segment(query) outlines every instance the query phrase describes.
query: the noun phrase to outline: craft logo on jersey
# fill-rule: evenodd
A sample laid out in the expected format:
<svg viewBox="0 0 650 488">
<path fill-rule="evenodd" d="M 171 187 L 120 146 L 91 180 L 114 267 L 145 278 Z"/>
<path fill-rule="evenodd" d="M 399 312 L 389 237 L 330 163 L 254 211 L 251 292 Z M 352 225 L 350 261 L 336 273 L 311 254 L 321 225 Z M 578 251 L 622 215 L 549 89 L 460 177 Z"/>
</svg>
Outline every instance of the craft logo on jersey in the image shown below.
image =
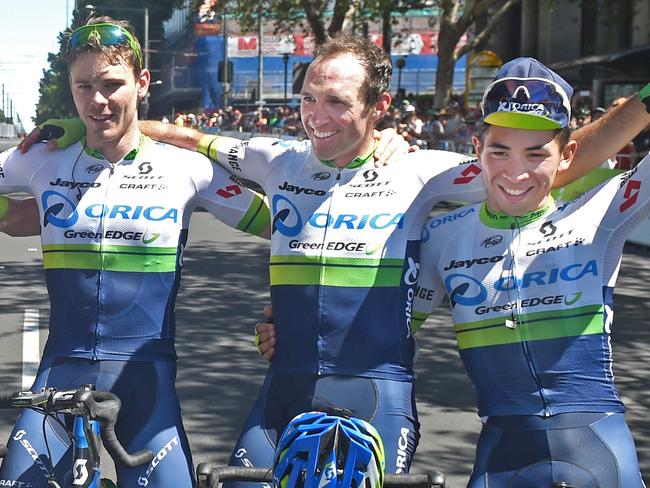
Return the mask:
<svg viewBox="0 0 650 488">
<path fill-rule="evenodd" d="M 304 225 L 309 225 L 315 228 L 348 229 L 362 230 L 367 229 L 379 230 L 391 227 L 402 228 L 404 213 L 355 214 L 335 214 L 315 212 L 308 219 L 304 220 L 297 207 L 285 196 L 277 194 L 273 196 L 271 208 L 273 217 L 272 233 L 278 232 L 288 237 L 294 237 L 302 231 Z"/>
<path fill-rule="evenodd" d="M 1 165 L 0 167 L 0 178 L 5 178 L 5 174 L 3 169 Z"/>
<path fill-rule="evenodd" d="M 91 219 L 113 219 L 136 220 L 143 219 L 151 221 L 160 221 L 167 220 L 178 221 L 178 209 L 153 205 L 148 207 L 117 204 L 112 205 L 100 204 L 90 204 L 82 212 Z M 76 205 L 64 195 L 58 192 L 50 190 L 43 193 L 41 197 L 42 207 L 45 209 L 43 223 L 44 228 L 51 224 L 59 228 L 69 228 L 77 223 L 79 216 Z"/>
</svg>

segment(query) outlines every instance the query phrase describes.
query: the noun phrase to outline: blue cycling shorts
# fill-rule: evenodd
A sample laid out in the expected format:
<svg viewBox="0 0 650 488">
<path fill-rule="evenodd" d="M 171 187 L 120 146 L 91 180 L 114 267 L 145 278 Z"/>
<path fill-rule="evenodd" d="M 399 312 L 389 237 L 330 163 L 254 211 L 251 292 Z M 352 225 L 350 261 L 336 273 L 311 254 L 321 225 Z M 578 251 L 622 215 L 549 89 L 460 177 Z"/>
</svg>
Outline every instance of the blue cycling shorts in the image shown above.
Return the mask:
<svg viewBox="0 0 650 488">
<path fill-rule="evenodd" d="M 467 488 L 549 488 L 553 483 L 565 482 L 573 488 L 644 488 L 633 439 L 625 422 L 623 414 L 594 413 L 581 412 L 559 414 L 546 418 L 535 416 L 491 416 L 484 425 L 478 441 L 475 465 Z"/>
<path fill-rule="evenodd" d="M 97 389 L 112 392 L 120 398 L 122 406 L 116 426 L 116 432 L 120 441 L 129 452 L 147 448 L 153 451 L 156 456 L 150 464 L 135 468 L 116 467 L 119 485 L 127 487 L 148 486 L 176 488 L 194 486 L 194 472 L 188 443 L 181 421 L 179 402 L 175 390 L 176 363 L 172 361 L 95 361 L 77 358 L 48 359 L 44 357 L 32 390 L 36 391 L 45 386 L 61 389 L 76 388 L 85 384 L 95 384 Z M 43 437 L 44 418 L 42 414 L 26 409 L 20 415 L 7 444 L 9 452 L 0 469 L 0 486 L 9 486 L 39 488 L 47 488 L 46 473 L 53 464 L 56 477 L 65 486 L 71 486 L 72 452 L 69 439 L 62 426 L 50 418 L 44 422 L 51 455 L 50 459 Z M 62 418 L 71 426 L 69 419 Z"/>
<path fill-rule="evenodd" d="M 321 376 L 310 374 L 276 373 L 269 372 L 266 377 L 259 396 L 247 420 L 230 459 L 230 466 L 271 467 L 277 440 L 288 423 L 299 413 L 313 410 L 346 409 L 354 416 L 370 422 L 378 431 L 383 441 L 386 457 L 386 472 L 407 472 L 419 440 L 419 429 L 412 382 L 334 375 Z M 224 485 L 250 488 L 259 487 L 258 483 L 242 483 L 224 483 Z"/>
</svg>

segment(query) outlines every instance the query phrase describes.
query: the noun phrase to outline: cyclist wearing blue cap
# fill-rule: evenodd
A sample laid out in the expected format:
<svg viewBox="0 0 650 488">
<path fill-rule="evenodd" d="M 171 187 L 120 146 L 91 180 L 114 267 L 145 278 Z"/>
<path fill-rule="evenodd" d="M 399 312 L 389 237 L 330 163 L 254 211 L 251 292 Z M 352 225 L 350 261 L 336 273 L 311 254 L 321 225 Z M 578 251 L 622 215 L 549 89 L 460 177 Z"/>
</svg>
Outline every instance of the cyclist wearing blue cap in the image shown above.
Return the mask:
<svg viewBox="0 0 650 488">
<path fill-rule="evenodd" d="M 199 154 L 149 140 L 138 129 L 137 106 L 148 90 L 150 74 L 142 65 L 142 52 L 129 24 L 107 18 L 96 18 L 71 33 L 67 53 L 73 99 L 86 131 L 85 139 L 61 151 L 49 151 L 41 144 L 24 155 L 12 149 L 0 155 L 0 192 L 27 191 L 37 198 L 39 216 L 32 200 L 20 201 L 0 199 L 0 230 L 20 235 L 34 231 L 33 220 L 42 222 L 43 259 L 51 307 L 48 339 L 33 390 L 48 386 L 64 389 L 90 383 L 119 395 L 123 405 L 115 430 L 126 450 L 150 449 L 156 456 L 150 465 L 129 469 L 117 465 L 120 486 L 190 487 L 194 481 L 194 471 L 175 389 L 174 303 L 180 282 L 183 250 L 186 242 L 191 211 L 200 204 L 225 223 L 258 235 L 268 228 L 268 210 L 262 198 L 233 182 L 224 170 Z M 76 485 L 84 478 L 84 466 L 77 467 L 75 483 L 65 477 L 72 465 L 70 441 L 56 420 L 27 409 L 19 418 L 8 443 L 9 452 L 0 469 L 0 486 L 48 487 L 48 474 L 52 470 L 63 487 Z"/>
<path fill-rule="evenodd" d="M 555 481 L 578 487 L 643 488 L 634 442 L 623 417 L 624 408 L 613 381 L 610 334 L 613 318 L 613 290 L 626 237 L 636 225 L 650 214 L 650 164 L 647 157 L 635 170 L 620 175 L 585 193 L 573 202 L 557 205 L 550 193 L 554 178 L 568 170 L 578 147 L 569 137 L 571 87 L 559 76 L 532 58 L 518 58 L 504 65 L 483 96 L 483 124 L 474 141 L 488 198 L 484 203 L 463 207 L 428 221 L 424 228 L 418 287 L 432 293 L 418 293 L 414 307 L 421 321 L 441 300 L 443 289 L 449 296 L 461 358 L 476 389 L 479 415 L 485 419 L 468 488 L 498 487 L 547 488 Z M 642 110 L 641 98 L 650 102 L 650 84 L 628 102 Z"/>
</svg>

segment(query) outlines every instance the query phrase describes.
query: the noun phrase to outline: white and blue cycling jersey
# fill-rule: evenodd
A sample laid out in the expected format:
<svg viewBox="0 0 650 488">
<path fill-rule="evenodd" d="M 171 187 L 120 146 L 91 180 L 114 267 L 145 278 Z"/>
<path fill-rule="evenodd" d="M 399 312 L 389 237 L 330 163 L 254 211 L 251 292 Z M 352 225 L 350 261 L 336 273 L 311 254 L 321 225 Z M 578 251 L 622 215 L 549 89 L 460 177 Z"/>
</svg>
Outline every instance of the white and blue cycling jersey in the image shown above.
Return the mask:
<svg viewBox="0 0 650 488">
<path fill-rule="evenodd" d="M 520 217 L 492 213 L 485 204 L 466 206 L 428 220 L 424 229 L 418 290 L 415 306 L 418 322 L 432 311 L 446 292 L 450 301 L 460 355 L 477 392 L 478 409 L 480 416 L 537 415 L 546 417 L 565 412 L 623 412 L 623 406 L 613 382 L 610 334 L 613 318 L 613 292 L 625 240 L 633 228 L 650 214 L 650 165 L 647 158 L 632 171 L 618 175 L 569 203 L 558 206 L 553 204 Z"/>
<path fill-rule="evenodd" d="M 45 349 L 45 356 L 124 360 L 163 360 L 175 358 L 175 300 L 181 277 L 182 257 L 191 213 L 198 206 L 205 208 L 226 224 L 259 236 L 268 226 L 268 210 L 263 199 L 238 184 L 220 167 L 199 154 L 155 142 L 143 136 L 139 146 L 113 165 L 98 152 L 87 149 L 82 141 L 60 151 L 48 151 L 45 145 L 38 145 L 25 154 L 10 150 L 0 155 L 0 193 L 23 191 L 35 196 L 40 210 L 44 268 L 51 306 L 48 342 Z"/>
<path fill-rule="evenodd" d="M 309 142 L 284 141 L 270 138 L 255 138 L 245 141 L 216 136 L 211 142 L 207 153 L 235 175 L 255 181 L 262 186 L 270 202 L 272 221 L 270 272 L 271 295 L 278 340 L 270 371 L 286 373 L 334 374 L 407 381 L 412 380 L 415 345 L 413 337 L 412 316 L 421 228 L 433 204 L 444 199 L 475 201 L 485 196 L 477 165 L 471 163 L 457 166 L 469 157 L 443 151 L 423 151 L 407 155 L 401 163 L 375 169 L 372 154 L 357 158 L 344 168 L 336 168 L 331 162 L 321 161 L 314 155 Z"/>
</svg>

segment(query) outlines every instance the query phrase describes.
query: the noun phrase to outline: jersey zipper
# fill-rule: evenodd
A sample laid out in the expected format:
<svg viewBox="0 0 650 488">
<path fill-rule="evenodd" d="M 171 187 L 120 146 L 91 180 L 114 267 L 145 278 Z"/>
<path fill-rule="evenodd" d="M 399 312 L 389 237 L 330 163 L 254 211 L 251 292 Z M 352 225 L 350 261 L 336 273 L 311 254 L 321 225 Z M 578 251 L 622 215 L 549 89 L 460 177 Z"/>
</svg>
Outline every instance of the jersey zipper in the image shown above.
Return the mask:
<svg viewBox="0 0 650 488">
<path fill-rule="evenodd" d="M 95 338 L 92 356 L 93 360 L 98 360 L 97 350 L 100 340 L 99 333 L 99 329 L 103 313 L 103 300 L 101 294 L 102 294 L 104 273 L 104 252 L 103 248 L 104 244 L 105 228 L 105 212 L 101 211 L 98 231 L 101 236 L 99 243 L 99 265 L 97 283 L 97 315 L 95 331 Z M 111 162 L 107 160 L 109 166 L 109 175 L 106 181 L 105 192 L 103 201 L 104 203 L 109 201 L 108 197 L 111 178 L 114 173 L 115 165 Z"/>
<path fill-rule="evenodd" d="M 326 266 L 321 263 L 319 266 L 318 303 L 318 328 L 317 332 L 318 336 L 317 340 L 318 354 L 317 374 L 320 376 L 325 373 L 324 363 L 322 355 L 324 350 L 321 337 L 321 329 L 323 318 L 323 293 L 324 293 L 322 281 Z M 335 195 L 337 190 L 340 186 L 340 181 L 342 173 L 342 168 L 336 167 L 337 171 L 335 181 L 335 185 L 329 190 L 333 193 L 328 200 L 327 217 L 328 222 L 330 219 Z M 320 260 L 322 261 L 324 257 L 324 252 L 329 226 L 325 226 L 322 239 L 322 246 L 320 254 Z"/>
<path fill-rule="evenodd" d="M 521 308 L 521 301 L 519 284 L 517 278 L 519 275 L 518 262 L 517 258 L 521 235 L 521 231 L 519 223 L 515 217 L 514 222 L 511 226 L 512 235 L 510 251 L 511 255 L 510 276 L 516 296 L 510 323 L 506 319 L 506 326 L 517 330 L 529 370 L 538 390 L 543 407 L 543 414 L 545 418 L 551 415 L 551 408 L 543 390 L 543 385 L 536 368 L 529 345 L 528 340 L 522 337 L 521 327 L 526 325 L 520 312 Z"/>
</svg>

